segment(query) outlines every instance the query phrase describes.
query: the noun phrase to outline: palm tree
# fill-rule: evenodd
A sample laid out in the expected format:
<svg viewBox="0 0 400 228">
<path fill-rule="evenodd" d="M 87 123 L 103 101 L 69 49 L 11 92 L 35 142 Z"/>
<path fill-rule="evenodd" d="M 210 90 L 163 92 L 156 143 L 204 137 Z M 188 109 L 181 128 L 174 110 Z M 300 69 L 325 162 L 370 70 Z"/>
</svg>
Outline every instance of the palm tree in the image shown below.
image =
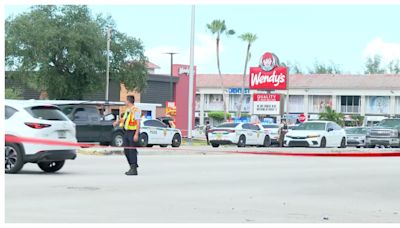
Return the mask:
<svg viewBox="0 0 400 228">
<path fill-rule="evenodd" d="M 223 94 L 224 114 L 224 119 L 226 122 L 227 118 L 227 112 L 226 95 L 220 66 L 220 52 L 219 54 L 220 41 L 221 35 L 225 34 L 226 35 L 231 35 L 235 34 L 235 31 L 231 29 L 227 29 L 225 22 L 225 20 L 214 20 L 209 24 L 207 24 L 207 27 L 210 32 L 214 35 L 216 35 L 216 46 L 217 62 L 217 66 L 220 79 L 220 84 Z"/>
<path fill-rule="evenodd" d="M 338 124 L 342 126 L 344 126 L 344 116 L 342 113 L 338 113 L 329 106 L 326 106 L 325 108 L 325 112 L 321 113 L 319 119 L 322 120 L 332 121 L 337 123 Z"/>
<path fill-rule="evenodd" d="M 253 42 L 255 42 L 257 38 L 256 34 L 249 33 L 245 33 L 239 36 L 239 37 L 242 41 L 247 42 L 247 49 L 245 61 L 245 65 L 243 74 L 242 83 L 242 88 L 241 93 L 238 110 L 238 116 L 240 119 L 241 115 L 242 103 L 243 103 L 244 95 L 245 79 L 247 68 L 248 63 L 251 57 L 250 49 Z"/>
</svg>

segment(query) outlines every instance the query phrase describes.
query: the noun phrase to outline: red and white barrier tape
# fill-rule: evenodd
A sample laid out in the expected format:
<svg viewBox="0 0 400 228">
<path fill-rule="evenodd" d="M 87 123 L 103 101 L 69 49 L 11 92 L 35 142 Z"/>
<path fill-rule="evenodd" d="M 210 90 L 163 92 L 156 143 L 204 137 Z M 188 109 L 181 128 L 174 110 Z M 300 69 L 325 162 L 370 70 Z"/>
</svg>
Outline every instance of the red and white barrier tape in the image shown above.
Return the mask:
<svg viewBox="0 0 400 228">
<path fill-rule="evenodd" d="M 225 153 L 240 154 L 263 155 L 288 156 L 303 156 L 336 157 L 373 157 L 400 156 L 400 151 L 390 151 L 350 152 L 318 152 L 314 151 L 309 153 L 301 152 L 279 151 L 250 151 L 228 150 L 216 150 L 215 152 Z M 78 147 L 91 148 L 110 148 L 107 146 L 103 146 L 95 144 L 80 143 L 57 140 L 42 139 L 38 138 L 19 137 L 7 135 L 5 137 L 5 141 L 11 143 L 24 143 L 37 144 L 57 146 Z M 190 149 L 186 148 L 160 148 L 157 150 L 161 150 L 166 151 L 166 150 L 175 151 L 187 151 L 200 152 L 204 153 L 206 151 L 202 150 L 193 148 Z M 115 148 L 132 149 L 141 149 L 154 150 L 154 148 L 140 147 L 117 147 Z"/>
</svg>

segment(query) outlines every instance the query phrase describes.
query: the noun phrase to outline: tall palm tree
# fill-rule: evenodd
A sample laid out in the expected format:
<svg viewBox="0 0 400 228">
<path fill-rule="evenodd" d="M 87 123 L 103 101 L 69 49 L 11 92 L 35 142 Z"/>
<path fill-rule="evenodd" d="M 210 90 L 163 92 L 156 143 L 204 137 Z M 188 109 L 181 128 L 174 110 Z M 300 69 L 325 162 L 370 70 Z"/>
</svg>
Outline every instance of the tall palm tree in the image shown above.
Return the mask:
<svg viewBox="0 0 400 228">
<path fill-rule="evenodd" d="M 252 44 L 253 43 L 255 42 L 257 38 L 256 34 L 249 33 L 245 33 L 239 36 L 239 37 L 242 41 L 247 42 L 247 49 L 246 54 L 245 63 L 242 81 L 242 87 L 238 110 L 238 117 L 241 117 L 241 111 L 244 97 L 245 81 L 246 74 L 247 68 L 248 63 L 251 57 L 250 49 Z"/>
<path fill-rule="evenodd" d="M 224 115 L 224 119 L 226 122 L 227 118 L 227 113 L 226 94 L 222 77 L 220 65 L 220 55 L 219 51 L 220 47 L 220 43 L 221 35 L 225 34 L 226 35 L 234 35 L 235 31 L 231 29 L 227 29 L 225 22 L 225 20 L 213 20 L 210 24 L 206 24 L 208 29 L 212 34 L 216 36 L 216 46 L 217 62 L 217 66 L 220 79 L 220 84 L 223 94 Z"/>
</svg>

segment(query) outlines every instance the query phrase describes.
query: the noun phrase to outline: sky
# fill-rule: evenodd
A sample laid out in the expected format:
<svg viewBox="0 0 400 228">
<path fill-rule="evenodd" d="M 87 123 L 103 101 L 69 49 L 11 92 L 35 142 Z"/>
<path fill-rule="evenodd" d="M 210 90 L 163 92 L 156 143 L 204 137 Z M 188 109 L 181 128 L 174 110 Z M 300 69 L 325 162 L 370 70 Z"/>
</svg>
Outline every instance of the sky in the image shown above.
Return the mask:
<svg viewBox="0 0 400 228">
<path fill-rule="evenodd" d="M 247 44 L 239 39 L 238 35 L 248 32 L 255 33 L 258 38 L 252 46 L 249 66 L 257 66 L 259 59 L 264 52 L 274 52 L 280 60 L 298 64 L 305 73 L 316 62 L 327 64 L 333 62 L 338 65 L 343 72 L 356 74 L 364 72 L 364 64 L 367 57 L 377 54 L 381 55 L 385 65 L 394 59 L 400 59 L 400 5 L 259 5 L 197 5 L 196 9 L 195 34 L 195 64 L 199 73 L 217 73 L 215 39 L 211 33 L 207 30 L 206 25 L 215 19 L 225 20 L 227 27 L 236 31 L 235 36 L 223 36 L 221 40 L 221 65 L 222 73 L 242 74 L 244 70 L 245 54 Z M 174 63 L 189 64 L 190 36 L 190 24 L 191 6 L 187 5 L 88 5 L 94 15 L 98 14 L 109 15 L 115 20 L 118 30 L 131 36 L 142 40 L 149 60 L 162 68 L 155 72 L 170 74 L 170 57 L 165 52 L 179 52 L 174 57 Z M 5 5 L 5 16 L 16 15 L 28 11 L 30 5 Z"/>
</svg>

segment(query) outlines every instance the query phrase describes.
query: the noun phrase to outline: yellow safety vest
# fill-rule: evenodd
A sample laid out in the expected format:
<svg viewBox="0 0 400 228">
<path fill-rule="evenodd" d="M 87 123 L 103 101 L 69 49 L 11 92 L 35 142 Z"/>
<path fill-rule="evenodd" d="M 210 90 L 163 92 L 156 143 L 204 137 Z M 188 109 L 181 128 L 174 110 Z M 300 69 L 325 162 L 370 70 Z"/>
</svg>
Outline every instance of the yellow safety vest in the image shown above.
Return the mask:
<svg viewBox="0 0 400 228">
<path fill-rule="evenodd" d="M 125 129 L 126 130 L 136 130 L 138 125 L 138 121 L 135 118 L 135 114 L 136 112 L 140 112 L 140 110 L 134 106 L 134 108 L 133 106 L 129 112 L 129 109 L 125 111 L 125 112 L 120 122 L 120 127 Z"/>
</svg>

